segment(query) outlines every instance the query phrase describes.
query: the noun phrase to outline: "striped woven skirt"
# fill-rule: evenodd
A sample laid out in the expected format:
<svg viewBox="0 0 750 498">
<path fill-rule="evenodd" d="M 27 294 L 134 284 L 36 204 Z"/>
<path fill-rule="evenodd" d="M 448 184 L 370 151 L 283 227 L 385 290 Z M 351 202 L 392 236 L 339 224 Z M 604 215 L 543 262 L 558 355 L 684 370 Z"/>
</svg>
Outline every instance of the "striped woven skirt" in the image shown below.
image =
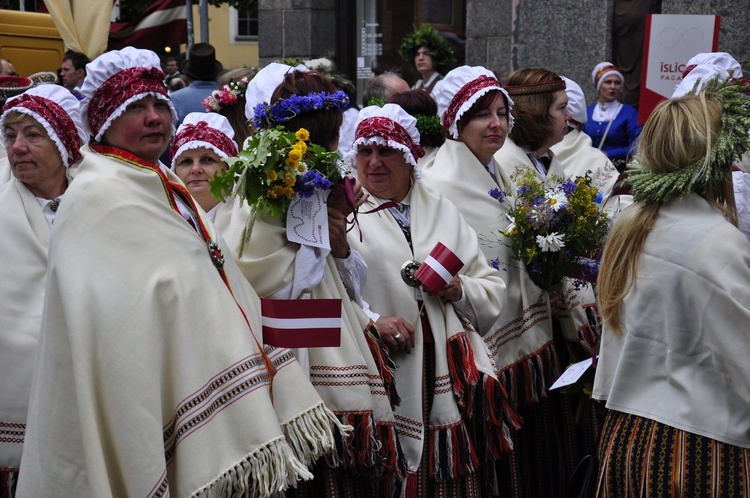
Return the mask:
<svg viewBox="0 0 750 498">
<path fill-rule="evenodd" d="M 671 427 L 647 418 L 615 411 L 610 411 L 605 422 L 599 448 L 599 471 L 597 496 L 601 498 L 630 498 L 709 497 L 724 498 L 739 497 L 750 498 L 750 449 L 741 448 Z"/>
</svg>

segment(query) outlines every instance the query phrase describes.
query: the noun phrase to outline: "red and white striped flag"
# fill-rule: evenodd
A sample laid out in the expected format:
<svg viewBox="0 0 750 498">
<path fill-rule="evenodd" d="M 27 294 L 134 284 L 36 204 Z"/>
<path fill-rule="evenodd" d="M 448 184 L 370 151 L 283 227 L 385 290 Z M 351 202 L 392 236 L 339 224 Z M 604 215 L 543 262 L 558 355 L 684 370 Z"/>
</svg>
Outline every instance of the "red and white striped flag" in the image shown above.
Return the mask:
<svg viewBox="0 0 750 498">
<path fill-rule="evenodd" d="M 463 262 L 449 249 L 441 243 L 439 241 L 424 262 L 415 273 L 414 275 L 424 286 L 428 290 L 433 294 L 438 294 L 463 267 Z"/>
<path fill-rule="evenodd" d="M 184 0 L 158 0 L 152 4 L 139 16 L 127 22 L 119 22 L 111 23 L 108 46 L 109 50 L 122 48 L 126 46 L 133 46 L 137 48 L 150 49 L 159 53 L 163 50 L 166 45 L 178 45 L 187 42 L 186 4 Z"/>
<path fill-rule="evenodd" d="M 341 299 L 309 299 L 293 300 L 271 299 L 261 298 L 261 306 L 263 337 L 263 343 L 273 346 L 291 348 L 316 347 L 339 347 L 341 331 Z"/>
</svg>

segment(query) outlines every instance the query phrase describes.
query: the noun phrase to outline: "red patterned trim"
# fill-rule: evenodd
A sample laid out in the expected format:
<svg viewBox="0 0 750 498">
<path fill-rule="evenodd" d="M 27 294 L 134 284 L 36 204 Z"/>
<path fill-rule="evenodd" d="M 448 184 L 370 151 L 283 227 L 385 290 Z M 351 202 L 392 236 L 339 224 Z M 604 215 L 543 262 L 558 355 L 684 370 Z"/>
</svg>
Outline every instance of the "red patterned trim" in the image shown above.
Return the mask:
<svg viewBox="0 0 750 498">
<path fill-rule="evenodd" d="M 371 138 L 378 135 L 388 141 L 393 141 L 405 145 L 410 151 L 415 160 L 423 157 L 425 153 L 423 148 L 413 140 L 411 136 L 400 123 L 386 117 L 380 116 L 375 116 L 364 120 L 357 126 L 355 140 L 362 138 Z"/>
<path fill-rule="evenodd" d="M 462 86 L 454 96 L 443 117 L 443 126 L 447 133 L 450 133 L 450 128 L 453 124 L 457 114 L 463 104 L 474 94 L 483 89 L 491 87 L 496 87 L 500 90 L 500 85 L 497 79 L 488 75 L 484 75 L 469 82 Z"/>
<path fill-rule="evenodd" d="M 505 86 L 506 90 L 511 97 L 516 96 L 530 95 L 535 94 L 550 93 L 566 89 L 566 85 L 564 80 L 560 79 L 558 80 L 546 81 L 544 82 L 531 84 L 510 86 Z"/>
<path fill-rule="evenodd" d="M 51 100 L 37 95 L 22 94 L 4 105 L 2 109 L 3 113 L 18 107 L 24 108 L 34 112 L 46 120 L 49 125 L 64 144 L 68 155 L 68 167 L 82 160 L 82 156 L 79 150 L 82 144 L 77 127 L 70 116 L 61 105 Z"/>
<path fill-rule="evenodd" d="M 697 64 L 693 64 L 688 66 L 687 66 L 685 70 L 682 73 L 682 77 L 683 79 L 691 72 L 697 67 Z"/>
<path fill-rule="evenodd" d="M 270 377 L 264 363 L 263 355 L 257 354 L 243 359 L 216 375 L 204 386 L 199 390 L 185 398 L 181 405 L 177 407 L 172 417 L 163 429 L 165 459 L 168 466 L 176 452 L 177 445 L 191 433 L 199 429 L 208 422 L 218 413 L 246 395 L 270 382 Z"/>
<path fill-rule="evenodd" d="M 168 98 L 167 90 L 163 82 L 165 75 L 159 68 L 151 68 L 138 67 L 126 69 L 115 74 L 105 81 L 94 93 L 90 100 L 88 112 L 89 127 L 94 135 L 98 135 L 99 131 L 108 118 L 126 101 L 132 97 L 139 95 L 151 93 L 160 94 Z"/>
<path fill-rule="evenodd" d="M 199 141 L 210 143 L 225 153 L 228 157 L 232 157 L 238 154 L 236 143 L 225 134 L 218 130 L 209 126 L 205 121 L 201 121 L 195 124 L 188 124 L 183 126 L 181 130 L 174 138 L 170 147 L 170 159 L 173 160 L 178 150 L 184 145 L 190 142 Z"/>
<path fill-rule="evenodd" d="M 595 82 L 597 85 L 599 81 L 605 73 L 614 71 L 621 74 L 621 69 L 614 65 L 608 65 L 599 69 L 599 70 L 596 75 Z"/>
</svg>

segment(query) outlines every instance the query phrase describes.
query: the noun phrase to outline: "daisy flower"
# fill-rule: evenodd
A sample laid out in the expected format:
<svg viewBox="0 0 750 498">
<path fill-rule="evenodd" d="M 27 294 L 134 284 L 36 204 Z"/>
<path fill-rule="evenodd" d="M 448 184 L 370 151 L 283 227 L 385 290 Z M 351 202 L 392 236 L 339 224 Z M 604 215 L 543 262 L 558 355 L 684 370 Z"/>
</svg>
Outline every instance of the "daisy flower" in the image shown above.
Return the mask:
<svg viewBox="0 0 750 498">
<path fill-rule="evenodd" d="M 544 252 L 555 252 L 559 251 L 563 247 L 565 247 L 564 236 L 557 233 L 558 232 L 554 232 L 546 236 L 540 235 L 536 235 L 536 242 L 540 249 Z"/>
</svg>

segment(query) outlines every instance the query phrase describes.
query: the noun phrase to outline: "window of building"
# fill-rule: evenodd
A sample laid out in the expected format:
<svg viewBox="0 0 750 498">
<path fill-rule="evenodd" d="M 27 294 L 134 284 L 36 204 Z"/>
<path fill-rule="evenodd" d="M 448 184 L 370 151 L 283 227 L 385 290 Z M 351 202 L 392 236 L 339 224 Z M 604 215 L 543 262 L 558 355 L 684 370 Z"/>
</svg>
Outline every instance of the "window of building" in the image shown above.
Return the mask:
<svg viewBox="0 0 750 498">
<path fill-rule="evenodd" d="M 35 12 L 39 10 L 43 5 L 43 0 L 0 0 L 0 9 L 14 10 L 19 11 Z"/>
<path fill-rule="evenodd" d="M 257 8 L 242 8 L 240 9 L 230 8 L 230 43 L 257 42 L 258 38 L 258 9 Z"/>
</svg>

